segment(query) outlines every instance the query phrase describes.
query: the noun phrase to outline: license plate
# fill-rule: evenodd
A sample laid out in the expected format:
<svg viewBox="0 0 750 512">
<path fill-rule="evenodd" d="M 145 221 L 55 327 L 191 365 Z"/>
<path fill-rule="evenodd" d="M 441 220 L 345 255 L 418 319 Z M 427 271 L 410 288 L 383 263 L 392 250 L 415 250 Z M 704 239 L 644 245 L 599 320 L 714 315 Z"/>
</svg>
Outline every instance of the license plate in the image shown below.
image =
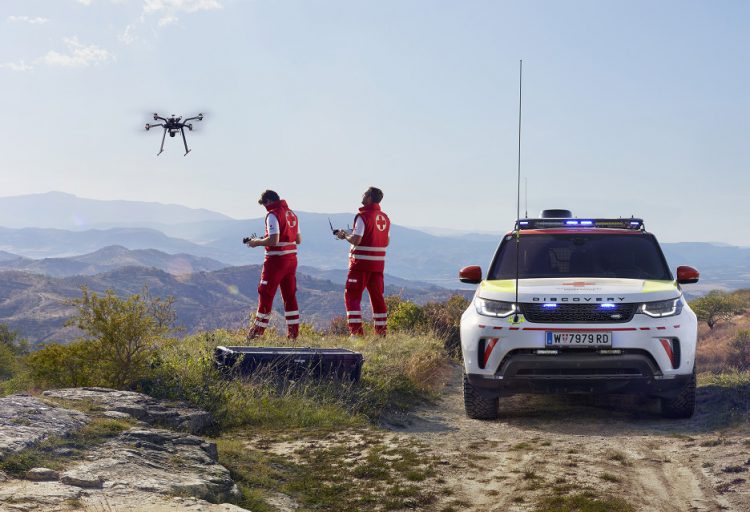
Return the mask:
<svg viewBox="0 0 750 512">
<path fill-rule="evenodd" d="M 611 346 L 612 335 L 611 332 L 556 332 L 546 331 L 546 346 L 575 346 L 588 347 L 592 346 L 599 347 L 606 347 Z"/>
</svg>

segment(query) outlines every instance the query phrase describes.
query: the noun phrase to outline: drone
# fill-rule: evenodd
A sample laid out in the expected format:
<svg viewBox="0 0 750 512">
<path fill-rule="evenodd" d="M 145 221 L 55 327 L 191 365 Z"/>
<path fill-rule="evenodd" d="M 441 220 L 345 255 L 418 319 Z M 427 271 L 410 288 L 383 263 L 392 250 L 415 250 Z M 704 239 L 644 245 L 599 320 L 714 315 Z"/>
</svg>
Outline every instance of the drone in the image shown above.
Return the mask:
<svg viewBox="0 0 750 512">
<path fill-rule="evenodd" d="M 190 151 L 187 144 L 184 129 L 187 127 L 191 132 L 193 129 L 193 125 L 189 122 L 194 120 L 203 121 L 203 113 L 199 113 L 197 116 L 186 118 L 183 122 L 181 116 L 179 117 L 173 114 L 169 118 L 165 118 L 158 115 L 158 113 L 154 113 L 153 116 L 154 121 L 163 121 L 162 123 L 156 124 L 146 124 L 145 127 L 146 131 L 156 127 L 162 127 L 164 131 L 163 134 L 160 150 L 157 156 L 164 152 L 164 143 L 167 133 L 169 133 L 170 137 L 175 137 L 179 131 L 180 132 L 184 141 L 185 152 L 184 156 L 186 156 Z"/>
</svg>

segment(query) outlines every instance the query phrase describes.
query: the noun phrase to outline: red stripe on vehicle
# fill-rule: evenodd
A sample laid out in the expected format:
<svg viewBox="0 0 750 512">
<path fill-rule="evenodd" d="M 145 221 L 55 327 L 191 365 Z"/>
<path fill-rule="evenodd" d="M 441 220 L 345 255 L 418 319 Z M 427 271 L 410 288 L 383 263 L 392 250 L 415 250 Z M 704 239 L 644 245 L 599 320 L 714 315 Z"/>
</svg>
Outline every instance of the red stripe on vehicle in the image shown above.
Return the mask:
<svg viewBox="0 0 750 512">
<path fill-rule="evenodd" d="M 660 326 L 655 329 L 662 330 L 666 330 L 667 328 L 663 326 Z"/>
<path fill-rule="evenodd" d="M 660 339 L 660 341 L 663 347 L 669 358 L 673 368 L 674 368 L 674 356 L 670 340 L 666 339 Z"/>
<path fill-rule="evenodd" d="M 499 339 L 500 338 L 493 338 L 489 339 L 484 351 L 483 358 L 483 367 L 486 366 L 492 351 L 497 343 Z"/>
<path fill-rule="evenodd" d="M 648 327 L 641 327 L 640 330 L 650 330 L 650 328 Z"/>
<path fill-rule="evenodd" d="M 516 327 L 510 327 L 509 330 L 520 330 L 520 328 Z"/>
<path fill-rule="evenodd" d="M 480 324 L 477 326 L 480 328 L 484 328 L 487 326 Z"/>
<path fill-rule="evenodd" d="M 503 328 L 502 326 L 498 327 L 499 326 L 496 326 L 492 328 L 495 330 L 502 330 Z"/>
</svg>

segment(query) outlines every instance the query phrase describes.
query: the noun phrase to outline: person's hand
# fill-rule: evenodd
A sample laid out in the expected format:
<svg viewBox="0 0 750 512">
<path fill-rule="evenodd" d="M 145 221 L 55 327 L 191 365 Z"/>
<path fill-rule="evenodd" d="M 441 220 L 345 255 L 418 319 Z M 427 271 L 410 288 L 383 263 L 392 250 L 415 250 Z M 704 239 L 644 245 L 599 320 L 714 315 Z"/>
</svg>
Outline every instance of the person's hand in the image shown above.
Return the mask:
<svg viewBox="0 0 750 512">
<path fill-rule="evenodd" d="M 343 229 L 341 229 L 337 231 L 336 236 L 339 239 L 345 239 L 346 233 Z"/>
<path fill-rule="evenodd" d="M 247 244 L 248 246 L 254 248 L 258 246 L 258 239 L 252 238 L 247 242 Z"/>
</svg>

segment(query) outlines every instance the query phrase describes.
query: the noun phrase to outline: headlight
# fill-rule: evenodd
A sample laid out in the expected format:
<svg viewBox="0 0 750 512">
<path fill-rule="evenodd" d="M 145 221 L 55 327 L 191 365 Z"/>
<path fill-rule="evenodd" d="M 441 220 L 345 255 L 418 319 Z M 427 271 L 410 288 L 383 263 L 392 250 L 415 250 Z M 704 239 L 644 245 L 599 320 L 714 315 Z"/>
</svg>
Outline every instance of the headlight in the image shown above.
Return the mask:
<svg viewBox="0 0 750 512">
<path fill-rule="evenodd" d="M 638 311 L 651 317 L 658 318 L 672 316 L 680 314 L 682 309 L 682 302 L 680 298 L 675 299 L 671 299 L 663 301 L 651 302 L 645 303 L 641 305 Z"/>
<path fill-rule="evenodd" d="M 491 300 L 478 297 L 475 300 L 475 305 L 477 313 L 484 316 L 501 317 L 503 318 L 515 313 L 516 309 L 515 304 L 508 302 Z"/>
</svg>

